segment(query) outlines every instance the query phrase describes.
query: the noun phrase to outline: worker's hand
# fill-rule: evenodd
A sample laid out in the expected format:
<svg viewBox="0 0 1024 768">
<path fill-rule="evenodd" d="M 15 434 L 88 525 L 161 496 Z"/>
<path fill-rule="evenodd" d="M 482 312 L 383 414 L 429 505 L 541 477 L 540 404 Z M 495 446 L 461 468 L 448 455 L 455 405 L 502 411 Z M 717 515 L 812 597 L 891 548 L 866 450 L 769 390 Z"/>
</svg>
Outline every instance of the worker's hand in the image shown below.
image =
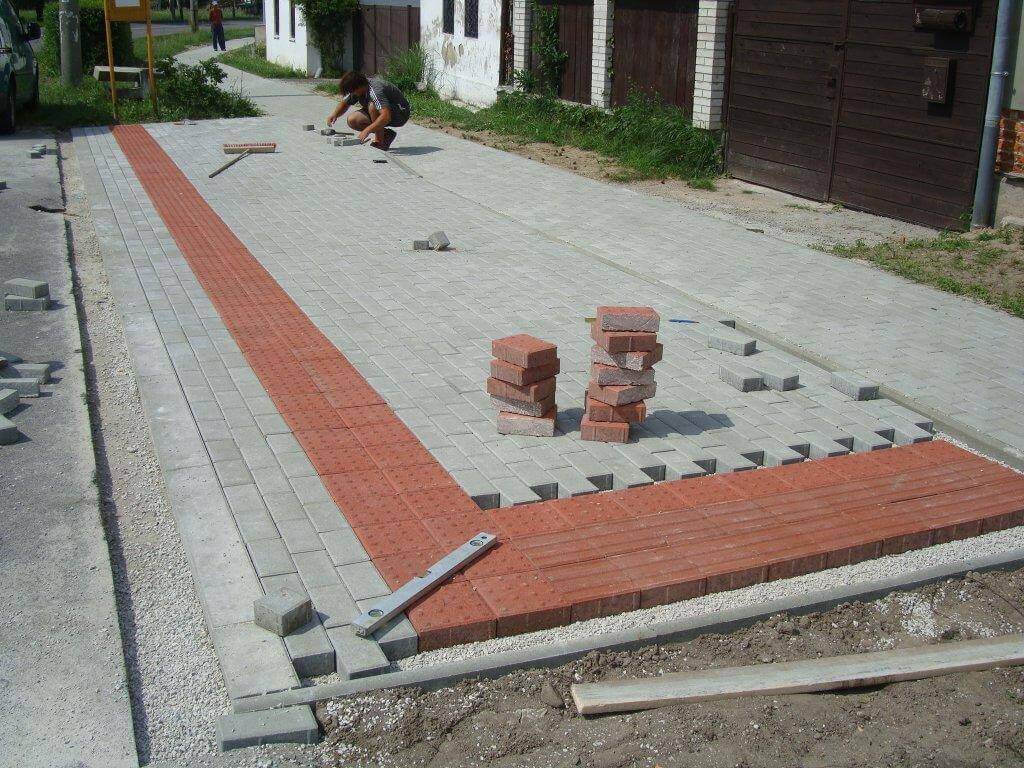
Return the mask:
<svg viewBox="0 0 1024 768">
<path fill-rule="evenodd" d="M 369 128 L 365 128 L 358 133 L 358 138 L 361 143 L 365 143 L 371 135 L 371 132 Z"/>
<path fill-rule="evenodd" d="M 332 114 L 327 119 L 327 125 L 332 128 L 337 118 L 336 115 Z"/>
</svg>

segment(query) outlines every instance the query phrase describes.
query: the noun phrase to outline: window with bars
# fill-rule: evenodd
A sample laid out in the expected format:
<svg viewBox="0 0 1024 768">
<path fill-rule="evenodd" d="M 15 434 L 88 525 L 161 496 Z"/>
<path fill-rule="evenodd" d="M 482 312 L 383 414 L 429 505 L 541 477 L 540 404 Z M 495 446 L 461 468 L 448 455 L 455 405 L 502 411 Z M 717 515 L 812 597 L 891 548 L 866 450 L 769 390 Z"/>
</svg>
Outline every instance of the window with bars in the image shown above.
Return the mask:
<svg viewBox="0 0 1024 768">
<path fill-rule="evenodd" d="M 479 0 L 465 0 L 464 36 L 471 38 L 478 38 L 478 32 Z"/>
<path fill-rule="evenodd" d="M 280 33 L 280 0 L 274 0 L 273 7 L 274 29 L 274 33 L 275 37 L 279 37 Z"/>
<path fill-rule="evenodd" d="M 454 0 L 443 0 L 443 20 L 442 31 L 446 34 L 454 34 Z"/>
<path fill-rule="evenodd" d="M 289 4 L 290 6 L 290 39 L 294 40 L 296 35 L 296 8 L 294 0 L 290 0 Z"/>
</svg>

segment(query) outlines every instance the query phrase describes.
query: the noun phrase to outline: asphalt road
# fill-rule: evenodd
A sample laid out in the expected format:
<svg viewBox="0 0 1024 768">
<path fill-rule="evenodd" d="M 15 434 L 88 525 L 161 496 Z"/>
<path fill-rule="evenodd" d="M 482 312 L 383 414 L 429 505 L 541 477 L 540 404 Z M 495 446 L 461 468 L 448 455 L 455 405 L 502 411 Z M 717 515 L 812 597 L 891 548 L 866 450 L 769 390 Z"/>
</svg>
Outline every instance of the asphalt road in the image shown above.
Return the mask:
<svg viewBox="0 0 1024 768">
<path fill-rule="evenodd" d="M 161 36 L 190 31 L 187 23 L 176 23 L 154 23 L 152 27 L 154 36 Z M 234 19 L 226 18 L 224 24 L 226 29 L 241 28 L 249 28 L 263 23 L 261 19 L 249 17 Z M 131 25 L 133 38 L 145 37 L 145 24 L 140 23 Z M 209 26 L 207 22 L 200 22 L 200 29 L 208 30 Z"/>
</svg>

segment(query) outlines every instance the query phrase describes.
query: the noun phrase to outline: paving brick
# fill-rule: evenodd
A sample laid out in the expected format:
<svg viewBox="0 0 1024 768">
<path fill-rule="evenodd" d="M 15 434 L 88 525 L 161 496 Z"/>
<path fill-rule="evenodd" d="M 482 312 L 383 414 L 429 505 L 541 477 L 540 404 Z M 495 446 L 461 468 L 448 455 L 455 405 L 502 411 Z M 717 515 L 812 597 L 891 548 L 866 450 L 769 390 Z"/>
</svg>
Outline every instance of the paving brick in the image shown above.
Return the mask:
<svg viewBox="0 0 1024 768">
<path fill-rule="evenodd" d="M 553 437 L 555 433 L 557 409 L 552 407 L 542 416 L 538 417 L 503 411 L 499 411 L 497 415 L 497 432 L 504 435 L 518 435 L 540 437 Z"/>
<path fill-rule="evenodd" d="M 591 380 L 600 385 L 650 385 L 655 383 L 655 373 L 653 369 L 634 371 L 628 369 L 594 363 L 591 368 Z"/>
<path fill-rule="evenodd" d="M 637 307 L 615 306 L 599 306 L 596 311 L 595 324 L 605 331 L 658 332 L 660 325 L 660 316 L 653 308 L 646 306 Z"/>
<path fill-rule="evenodd" d="M 757 344 L 755 340 L 739 332 L 726 327 L 710 329 L 707 342 L 708 347 L 740 356 L 750 356 L 757 350 Z"/>
<path fill-rule="evenodd" d="M 515 476 L 519 479 L 542 500 L 548 500 L 557 498 L 559 493 L 557 480 L 533 461 L 514 462 L 508 466 Z"/>
<path fill-rule="evenodd" d="M 452 472 L 452 477 L 459 485 L 481 509 L 495 509 L 502 505 L 500 490 L 475 468 L 470 470 L 460 470 Z"/>
<path fill-rule="evenodd" d="M 796 451 L 775 438 L 767 437 L 758 438 L 753 441 L 763 452 L 763 467 L 775 467 L 802 462 L 806 458 L 805 454 Z"/>
<path fill-rule="evenodd" d="M 705 468 L 691 461 L 676 451 L 657 453 L 657 458 L 663 462 L 665 467 L 664 480 L 671 481 L 704 476 L 708 473 Z"/>
<path fill-rule="evenodd" d="M 4 306 L 7 311 L 41 311 L 48 310 L 51 305 L 51 301 L 49 297 L 31 299 L 9 295 L 4 296 Z"/>
<path fill-rule="evenodd" d="M 285 637 L 311 621 L 312 617 L 312 606 L 307 594 L 281 589 L 266 594 L 256 599 L 253 605 L 253 620 L 256 625 L 281 637 Z"/>
<path fill-rule="evenodd" d="M 629 441 L 630 433 L 630 427 L 629 423 L 602 421 L 594 421 L 585 415 L 581 423 L 581 439 L 587 441 L 627 443 Z"/>
<path fill-rule="evenodd" d="M 643 402 L 633 403 L 622 406 L 612 406 L 598 401 L 588 402 L 586 406 L 586 415 L 591 421 L 604 422 L 616 422 L 630 424 L 635 424 L 641 422 L 646 418 L 647 412 L 646 406 Z"/>
<path fill-rule="evenodd" d="M 566 466 L 547 470 L 557 483 L 559 498 L 569 498 L 596 493 L 600 489 L 575 468 Z"/>
<path fill-rule="evenodd" d="M 381 673 L 389 669 L 390 662 L 374 639 L 356 636 L 351 627 L 342 627 L 328 628 L 327 634 L 335 649 L 336 655 L 337 673 L 344 679 L 356 679 Z"/>
<path fill-rule="evenodd" d="M 626 405 L 648 399 L 653 398 L 657 390 L 657 384 L 614 386 L 601 386 L 592 381 L 587 388 L 587 400 L 594 400 L 607 405 L 616 406 Z"/>
<path fill-rule="evenodd" d="M 932 440 L 932 434 L 913 423 L 900 420 L 894 420 L 890 419 L 889 421 L 894 431 L 894 442 L 898 445 L 908 445 Z"/>
<path fill-rule="evenodd" d="M 17 392 L 12 389 L 0 389 L 0 415 L 5 415 L 19 406 L 20 400 Z"/>
<path fill-rule="evenodd" d="M 296 572 L 296 568 L 284 542 L 282 539 L 270 539 L 249 543 L 248 549 L 258 577 L 272 576 Z"/>
<path fill-rule="evenodd" d="M 527 386 L 555 376 L 560 372 L 560 361 L 557 359 L 549 364 L 531 367 L 521 367 L 500 359 L 492 359 L 490 363 L 490 377 L 508 383 L 518 386 Z"/>
<path fill-rule="evenodd" d="M 864 377 L 852 371 L 835 371 L 830 374 L 830 387 L 848 396 L 857 401 L 873 400 L 879 397 L 879 385 Z"/>
<path fill-rule="evenodd" d="M 552 364 L 557 360 L 557 346 L 527 334 L 518 334 L 493 341 L 491 349 L 493 356 L 499 359 L 523 368 L 532 368 Z"/>
<path fill-rule="evenodd" d="M 8 280 L 3 283 L 3 289 L 6 294 L 24 298 L 35 299 L 41 298 L 49 296 L 49 286 L 46 282 L 24 278 L 16 278 Z"/>
<path fill-rule="evenodd" d="M 602 463 L 587 452 L 578 452 L 565 455 L 566 460 L 582 475 L 600 491 L 612 490 L 613 485 L 613 472 Z"/>
<path fill-rule="evenodd" d="M 751 470 L 756 468 L 757 464 L 734 451 L 724 446 L 717 446 L 708 448 L 708 452 L 716 459 L 715 472 L 718 474 Z"/>
<path fill-rule="evenodd" d="M 764 386 L 777 391 L 787 391 L 795 389 L 799 386 L 799 372 L 791 365 L 774 358 L 767 357 L 763 353 L 751 357 L 750 364 L 753 369 L 761 374 Z"/>
<path fill-rule="evenodd" d="M 20 397 L 30 396 L 31 397 L 38 397 L 40 393 L 40 387 L 39 382 L 33 379 L 13 378 L 0 378 L 0 389 L 7 389 L 16 391 Z"/>
<path fill-rule="evenodd" d="M 390 593 L 388 586 L 370 561 L 362 562 L 339 566 L 336 571 L 354 599 L 359 600 L 380 597 Z"/>
<path fill-rule="evenodd" d="M 491 405 L 500 412 L 535 417 L 543 417 L 555 408 L 555 397 L 552 396 L 541 401 L 535 402 L 491 396 Z"/>
<path fill-rule="evenodd" d="M 320 741 L 319 726 L 309 706 L 302 705 L 278 709 L 247 713 L 231 713 L 220 716 L 216 728 L 216 738 L 221 751 L 279 743 L 315 744 Z"/>
<path fill-rule="evenodd" d="M 350 624 L 360 613 L 354 600 L 346 588 L 341 583 L 327 586 L 319 587 L 308 590 L 313 606 L 326 630 Z"/>
<path fill-rule="evenodd" d="M 21 435 L 15 423 L 10 420 L 6 416 L 0 415 L 0 445 L 9 445 L 18 441 Z"/>
<path fill-rule="evenodd" d="M 663 347 L 662 343 L 656 343 L 653 349 L 649 351 L 634 352 L 610 353 L 598 344 L 592 345 L 590 353 L 590 362 L 638 371 L 650 368 L 663 359 Z"/>
<path fill-rule="evenodd" d="M 307 591 L 317 588 L 342 584 L 341 580 L 336 571 L 331 557 L 324 551 L 312 551 L 292 554 L 292 559 L 299 575 Z"/>
<path fill-rule="evenodd" d="M 489 395 L 519 401 L 542 402 L 554 396 L 556 387 L 556 379 L 552 377 L 533 384 L 522 387 L 488 377 L 486 384 L 486 390 Z"/>
<path fill-rule="evenodd" d="M 808 457 L 812 459 L 817 459 L 847 455 L 850 449 L 838 443 L 820 432 L 814 431 L 801 432 L 800 436 L 808 441 L 809 451 Z"/>
<path fill-rule="evenodd" d="M 764 382 L 762 374 L 748 367 L 735 363 L 723 363 L 719 368 L 719 378 L 726 383 L 742 392 L 750 392 L 759 390 L 763 388 Z"/>
<path fill-rule="evenodd" d="M 591 328 L 591 336 L 594 341 L 607 352 L 611 354 L 654 351 L 658 345 L 656 333 L 603 331 L 594 323 Z"/>
<path fill-rule="evenodd" d="M 500 495 L 499 505 L 503 507 L 532 503 L 540 501 L 540 497 L 521 480 L 515 477 L 497 478 L 491 483 Z"/>
<path fill-rule="evenodd" d="M 859 452 L 877 450 L 888 448 L 892 446 L 892 442 L 867 428 L 856 425 L 848 425 L 842 428 L 851 438 L 851 447 L 853 451 Z"/>
<path fill-rule="evenodd" d="M 395 616 L 373 634 L 374 638 L 387 658 L 393 661 L 408 657 L 416 654 L 418 650 L 418 634 L 407 616 L 403 613 Z"/>
<path fill-rule="evenodd" d="M 298 677 L 305 678 L 332 674 L 336 669 L 335 649 L 321 623 L 318 616 L 313 615 L 310 621 L 284 638 L 284 643 Z"/>
</svg>

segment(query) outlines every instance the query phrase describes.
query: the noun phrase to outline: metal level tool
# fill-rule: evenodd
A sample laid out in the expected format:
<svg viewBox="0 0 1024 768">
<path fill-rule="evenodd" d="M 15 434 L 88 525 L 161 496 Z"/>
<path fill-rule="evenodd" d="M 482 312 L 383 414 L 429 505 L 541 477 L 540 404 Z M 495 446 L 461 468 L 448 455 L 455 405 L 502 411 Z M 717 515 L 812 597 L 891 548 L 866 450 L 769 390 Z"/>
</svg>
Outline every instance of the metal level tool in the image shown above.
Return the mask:
<svg viewBox="0 0 1024 768">
<path fill-rule="evenodd" d="M 364 637 L 371 634 L 417 599 L 434 590 L 457 572 L 482 555 L 497 543 L 497 538 L 494 534 L 481 532 L 428 568 L 423 574 L 412 578 L 393 593 L 380 599 L 375 605 L 352 622 L 353 631 L 358 635 Z"/>
</svg>

